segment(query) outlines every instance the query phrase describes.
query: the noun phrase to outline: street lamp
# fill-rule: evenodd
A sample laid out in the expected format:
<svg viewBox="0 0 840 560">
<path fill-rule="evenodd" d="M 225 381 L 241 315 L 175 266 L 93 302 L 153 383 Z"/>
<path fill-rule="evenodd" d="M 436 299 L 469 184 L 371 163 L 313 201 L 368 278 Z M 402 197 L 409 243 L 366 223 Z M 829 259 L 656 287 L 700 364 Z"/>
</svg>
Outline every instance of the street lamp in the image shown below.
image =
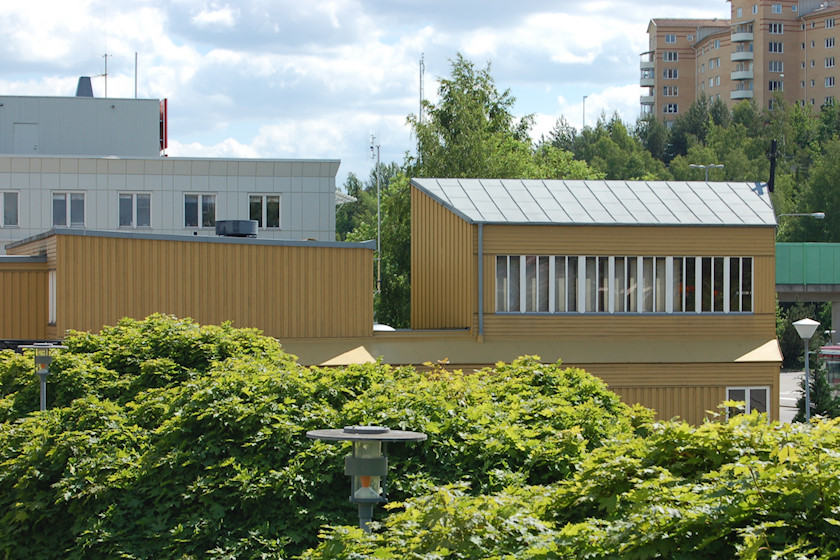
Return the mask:
<svg viewBox="0 0 840 560">
<path fill-rule="evenodd" d="M 585 127 L 585 113 L 586 115 L 585 108 L 585 102 L 588 96 L 589 95 L 584 95 L 582 99 L 582 126 L 581 130 L 582 132 Z"/>
<path fill-rule="evenodd" d="M 709 169 L 712 168 L 720 169 L 724 168 L 724 164 L 710 164 L 706 165 L 696 164 L 690 164 L 690 168 L 699 169 L 705 169 L 705 181 L 708 182 L 709 180 Z"/>
<path fill-rule="evenodd" d="M 790 213 L 778 214 L 777 217 L 791 216 L 800 217 L 811 217 L 817 219 L 825 219 L 825 212 L 815 212 L 813 213 Z"/>
<path fill-rule="evenodd" d="M 810 341 L 820 323 L 809 318 L 805 318 L 792 323 L 797 332 L 804 342 L 804 352 L 805 356 L 804 360 L 805 368 L 805 414 L 806 422 L 810 421 L 811 414 L 810 397 L 810 388 L 809 351 Z"/>
<path fill-rule="evenodd" d="M 341 429 L 328 429 L 307 431 L 306 436 L 311 439 L 330 441 L 353 441 L 353 452 L 345 457 L 345 474 L 351 477 L 351 492 L 349 500 L 358 505 L 360 527 L 366 532 L 370 532 L 369 524 L 372 519 L 373 506 L 377 503 L 387 502 L 387 488 L 386 483 L 388 466 L 387 455 L 387 442 L 425 441 L 427 437 L 425 433 L 389 429 L 381 426 L 348 426 Z"/>
<path fill-rule="evenodd" d="M 58 345 L 48 342 L 37 342 L 30 345 L 20 346 L 20 348 L 27 349 L 33 349 L 36 369 L 35 373 L 40 377 L 40 411 L 46 411 L 46 382 L 49 375 L 49 366 L 52 360 L 51 352 L 56 350 L 63 349 L 67 349 L 68 346 Z"/>
</svg>

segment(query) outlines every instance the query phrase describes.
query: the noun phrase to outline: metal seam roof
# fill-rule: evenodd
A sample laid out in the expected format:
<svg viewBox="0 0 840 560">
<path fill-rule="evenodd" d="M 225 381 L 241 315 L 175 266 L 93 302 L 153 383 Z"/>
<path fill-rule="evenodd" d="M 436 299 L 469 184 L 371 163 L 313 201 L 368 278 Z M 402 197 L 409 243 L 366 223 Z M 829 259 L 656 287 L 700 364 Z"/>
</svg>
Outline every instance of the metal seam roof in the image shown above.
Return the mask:
<svg viewBox="0 0 840 560">
<path fill-rule="evenodd" d="M 633 181 L 535 180 L 507 179 L 423 179 L 412 179 L 412 185 L 470 223 L 505 224 L 630 225 L 695 226 L 699 225 L 730 226 L 776 226 L 775 216 L 765 183 L 758 183 Z"/>
</svg>

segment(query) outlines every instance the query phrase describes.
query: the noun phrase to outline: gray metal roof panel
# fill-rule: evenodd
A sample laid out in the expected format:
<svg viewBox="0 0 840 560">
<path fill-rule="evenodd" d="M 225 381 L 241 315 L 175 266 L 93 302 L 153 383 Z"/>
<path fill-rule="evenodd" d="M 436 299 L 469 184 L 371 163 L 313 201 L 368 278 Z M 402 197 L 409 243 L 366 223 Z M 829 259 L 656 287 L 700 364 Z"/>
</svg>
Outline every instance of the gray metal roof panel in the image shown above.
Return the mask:
<svg viewBox="0 0 840 560">
<path fill-rule="evenodd" d="M 413 185 L 468 221 L 475 223 L 557 224 L 652 225 L 752 225 L 775 226 L 775 217 L 766 186 L 759 183 L 729 183 L 551 180 L 481 179 L 412 179 Z"/>
</svg>

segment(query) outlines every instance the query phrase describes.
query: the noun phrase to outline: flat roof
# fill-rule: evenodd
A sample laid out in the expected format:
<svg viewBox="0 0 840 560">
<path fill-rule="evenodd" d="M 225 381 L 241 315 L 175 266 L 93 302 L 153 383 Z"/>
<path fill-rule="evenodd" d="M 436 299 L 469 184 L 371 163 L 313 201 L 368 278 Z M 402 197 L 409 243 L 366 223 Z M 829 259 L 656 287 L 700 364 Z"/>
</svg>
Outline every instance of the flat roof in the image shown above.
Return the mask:
<svg viewBox="0 0 840 560">
<path fill-rule="evenodd" d="M 470 223 L 477 224 L 562 225 L 705 226 L 755 226 L 776 227 L 776 220 L 766 183 L 723 182 L 560 180 L 416 178 L 411 180 L 412 185 Z"/>
<path fill-rule="evenodd" d="M 7 250 L 11 249 L 53 236 L 58 235 L 130 239 L 160 240 L 199 243 L 220 243 L 254 245 L 309 247 L 353 248 L 375 250 L 377 241 L 373 240 L 358 242 L 329 242 L 321 241 L 264 239 L 249 237 L 244 237 L 181 235 L 97 230 L 62 228 L 55 228 L 36 235 L 12 242 L 5 246 Z"/>
</svg>

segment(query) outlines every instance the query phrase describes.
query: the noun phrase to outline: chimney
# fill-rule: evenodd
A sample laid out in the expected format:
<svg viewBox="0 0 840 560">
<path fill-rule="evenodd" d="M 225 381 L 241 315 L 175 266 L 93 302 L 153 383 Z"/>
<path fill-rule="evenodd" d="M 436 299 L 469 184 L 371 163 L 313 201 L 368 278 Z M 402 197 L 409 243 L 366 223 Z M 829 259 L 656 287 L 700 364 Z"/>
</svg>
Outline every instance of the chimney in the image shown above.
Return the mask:
<svg viewBox="0 0 840 560">
<path fill-rule="evenodd" d="M 91 78 L 86 76 L 79 77 L 76 94 L 76 97 L 94 97 L 92 90 Z"/>
</svg>

